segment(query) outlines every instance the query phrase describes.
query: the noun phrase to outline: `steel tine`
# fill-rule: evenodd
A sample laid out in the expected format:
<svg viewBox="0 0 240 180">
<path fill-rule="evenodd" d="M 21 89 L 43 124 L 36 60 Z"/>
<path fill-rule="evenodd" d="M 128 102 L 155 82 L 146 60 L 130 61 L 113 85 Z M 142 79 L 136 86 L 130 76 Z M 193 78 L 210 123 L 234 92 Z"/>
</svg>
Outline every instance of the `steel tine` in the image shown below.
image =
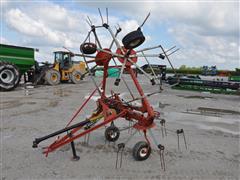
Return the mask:
<svg viewBox="0 0 240 180">
<path fill-rule="evenodd" d="M 168 56 L 164 50 L 162 46 L 159 47 L 162 49 L 162 50 L 169 63 L 173 70 L 176 76 L 176 73 L 177 75 L 176 71 L 168 57 Z"/>
<path fill-rule="evenodd" d="M 117 156 L 115 165 L 115 169 L 117 169 L 118 165 L 118 158 L 119 148 L 117 151 Z"/>
<path fill-rule="evenodd" d="M 88 15 L 87 17 L 92 27 L 92 22 L 90 18 L 89 17 Z"/>
<path fill-rule="evenodd" d="M 124 149 L 123 147 L 120 155 L 120 169 L 122 166 L 122 157 Z"/>
<path fill-rule="evenodd" d="M 118 22 L 117 24 L 119 29 L 121 29 L 120 25 L 119 24 Z"/>
<path fill-rule="evenodd" d="M 106 8 L 106 12 L 107 20 L 107 25 L 108 23 L 108 8 Z"/>
<path fill-rule="evenodd" d="M 166 53 L 176 48 L 176 46 L 174 46 L 170 48 L 166 50 L 165 49 L 165 53 Z M 162 52 L 162 54 L 163 54 L 163 53 Z"/>
<path fill-rule="evenodd" d="M 177 134 L 177 137 L 178 141 L 177 139 L 178 143 L 178 150 L 180 150 L 179 139 L 179 134 Z"/>
<path fill-rule="evenodd" d="M 87 19 L 86 20 L 87 24 L 91 27 L 91 25 Z"/>
<path fill-rule="evenodd" d="M 103 25 L 104 23 L 102 15 L 100 8 L 98 8 L 98 9 L 102 22 Z"/>
<path fill-rule="evenodd" d="M 162 155 L 163 167 L 164 172 L 165 170 L 165 165 L 164 152 L 164 148 L 162 151 Z"/>
<path fill-rule="evenodd" d="M 186 149 L 187 151 L 187 145 L 184 132 L 183 130 L 183 136 Z"/>
<path fill-rule="evenodd" d="M 139 28 L 142 28 L 145 23 L 149 17 L 150 15 L 150 11 L 148 14 Z"/>
<path fill-rule="evenodd" d="M 179 48 L 175 50 L 168 54 L 167 56 L 169 56 L 173 54 L 179 50 L 181 49 Z"/>
<path fill-rule="evenodd" d="M 164 138 L 163 126 L 161 124 L 161 129 L 162 137 Z"/>
<path fill-rule="evenodd" d="M 159 150 L 160 159 L 161 169 L 163 169 L 162 158 L 161 150 Z"/>
<path fill-rule="evenodd" d="M 164 124 L 165 136 L 167 136 L 167 132 L 166 127 L 164 122 Z"/>
</svg>

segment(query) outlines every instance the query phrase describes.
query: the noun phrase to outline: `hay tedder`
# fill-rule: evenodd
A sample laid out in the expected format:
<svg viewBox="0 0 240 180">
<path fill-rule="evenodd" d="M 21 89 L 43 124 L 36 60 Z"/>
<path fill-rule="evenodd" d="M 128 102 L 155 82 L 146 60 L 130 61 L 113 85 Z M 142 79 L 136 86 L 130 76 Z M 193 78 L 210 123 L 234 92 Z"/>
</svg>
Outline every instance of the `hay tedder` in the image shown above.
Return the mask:
<svg viewBox="0 0 240 180">
<path fill-rule="evenodd" d="M 98 26 L 93 25 L 91 20 L 88 16 L 87 22 L 91 28 L 85 40 L 80 46 L 81 53 L 79 54 L 71 52 L 76 56 L 81 56 L 85 62 L 90 76 L 96 88 L 93 91 L 88 98 L 84 101 L 82 105 L 70 120 L 66 127 L 60 130 L 40 138 L 36 138 L 33 142 L 33 147 L 36 148 L 40 142 L 53 137 L 57 137 L 57 140 L 44 149 L 44 153 L 46 156 L 50 153 L 63 146 L 70 143 L 71 145 L 74 160 L 78 160 L 79 158 L 76 153 L 74 142 L 75 140 L 88 134 L 102 127 L 109 125 L 105 130 L 105 137 L 107 141 L 113 142 L 117 141 L 120 135 L 120 129 L 113 123 L 118 119 L 124 119 L 132 124 L 127 128 L 132 128 L 136 130 L 128 139 L 127 142 L 118 144 L 118 152 L 123 149 L 124 149 L 125 145 L 136 132 L 144 133 L 144 141 L 137 142 L 133 149 L 133 158 L 139 161 L 146 160 L 151 153 L 151 146 L 148 134 L 150 135 L 160 151 L 160 156 L 164 149 L 164 146 L 158 143 L 157 138 L 155 138 L 151 129 L 155 126 L 154 119 L 160 119 L 160 112 L 154 111 L 147 98 L 162 91 L 161 87 L 156 93 L 144 94 L 143 90 L 133 70 L 134 66 L 146 76 L 149 80 L 151 85 L 159 85 L 160 83 L 159 77 L 153 72 L 154 77 L 148 74 L 137 64 L 138 58 L 144 58 L 150 66 L 147 57 L 155 57 L 163 59 L 167 59 L 171 66 L 172 66 L 168 56 L 179 50 L 174 47 L 166 50 L 160 45 L 139 50 L 133 50 L 142 44 L 146 40 L 141 29 L 151 13 L 146 17 L 142 24 L 138 29 L 127 34 L 122 40 L 122 45 L 116 37 L 121 30 L 120 25 L 114 34 L 108 22 L 108 11 L 106 8 L 107 19 L 105 23 L 102 14 L 99 8 L 99 13 L 102 21 L 102 25 Z M 119 69 L 119 75 L 116 79 L 114 85 L 118 86 L 121 81 L 124 83 L 132 98 L 131 100 L 125 100 L 120 98 L 120 94 L 112 91 L 110 96 L 106 96 L 106 85 L 108 77 L 108 68 L 112 67 Z M 72 125 L 72 121 L 76 118 L 95 93 L 99 93 L 100 97 L 97 101 L 97 107 L 90 117 L 81 122 Z M 101 29 L 101 28 L 106 30 L 106 32 L 110 34 L 112 41 L 108 48 L 102 47 L 102 45 L 98 36 L 97 29 Z M 102 83 L 98 84 L 92 76 L 92 70 L 98 66 L 102 66 L 104 70 Z M 137 91 L 139 93 L 138 97 L 134 97 L 133 93 L 124 78 L 123 72 L 127 72 L 130 76 Z M 145 54 L 145 52 L 154 49 L 160 49 L 162 52 L 155 54 Z M 142 101 L 140 106 L 133 105 L 133 101 Z M 95 43 L 90 42 L 90 35 L 94 34 Z M 96 65 L 91 68 L 89 67 L 89 63 L 96 63 Z M 116 45 L 116 50 L 113 50 L 113 45 Z M 111 60 L 115 65 L 109 65 Z M 165 123 L 165 121 L 161 121 L 161 125 Z M 66 135 L 60 137 L 64 132 Z M 120 61 L 117 64 L 116 60 Z"/>
</svg>

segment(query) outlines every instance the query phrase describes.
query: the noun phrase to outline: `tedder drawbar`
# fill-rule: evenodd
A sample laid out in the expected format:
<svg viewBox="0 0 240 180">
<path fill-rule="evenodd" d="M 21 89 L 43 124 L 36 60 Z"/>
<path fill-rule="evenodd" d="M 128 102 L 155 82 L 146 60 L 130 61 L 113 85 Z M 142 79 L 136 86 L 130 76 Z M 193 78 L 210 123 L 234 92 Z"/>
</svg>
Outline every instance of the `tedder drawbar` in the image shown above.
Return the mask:
<svg viewBox="0 0 240 180">
<path fill-rule="evenodd" d="M 144 94 L 143 90 L 139 82 L 133 69 L 133 65 L 144 74 L 150 81 L 152 85 L 158 84 L 159 76 L 158 78 L 154 72 L 152 77 L 144 71 L 137 63 L 139 57 L 144 58 L 150 66 L 150 64 L 146 57 L 157 57 L 162 59 L 166 58 L 172 67 L 173 68 L 168 56 L 179 50 L 174 47 L 166 50 L 160 45 L 139 50 L 133 50 L 142 44 L 146 40 L 141 29 L 151 13 L 146 17 L 142 24 L 138 29 L 127 34 L 122 40 L 123 47 L 116 37 L 121 30 L 120 25 L 116 30 L 115 34 L 108 23 L 108 11 L 106 8 L 107 20 L 105 23 L 100 9 L 98 9 L 102 22 L 102 26 L 97 26 L 93 25 L 91 20 L 88 16 L 87 22 L 91 28 L 85 40 L 80 47 L 80 54 L 76 54 L 72 52 L 75 55 L 83 57 L 87 67 L 90 76 L 96 88 L 84 102 L 81 107 L 77 110 L 76 114 L 72 117 L 66 127 L 60 130 L 43 137 L 37 138 L 33 141 L 33 148 L 37 148 L 39 143 L 47 139 L 57 136 L 58 138 L 54 142 L 44 149 L 43 153 L 47 156 L 48 154 L 65 145 L 70 143 L 73 154 L 73 159 L 78 160 L 79 158 L 76 153 L 74 142 L 75 140 L 88 134 L 95 130 L 108 124 L 110 125 L 105 130 L 105 136 L 106 140 L 113 142 L 117 141 L 120 135 L 120 131 L 113 122 L 121 117 L 132 124 L 128 127 L 136 129 L 135 133 L 132 133 L 127 142 L 118 144 L 118 152 L 124 149 L 125 145 L 136 132 L 142 132 L 144 136 L 145 141 L 141 141 L 136 144 L 133 149 L 133 158 L 139 161 L 146 160 L 151 153 L 151 146 L 147 131 L 160 151 L 160 158 L 163 154 L 164 146 L 158 143 L 151 130 L 155 126 L 154 119 L 160 119 L 160 112 L 154 111 L 147 98 L 152 95 L 161 92 L 161 88 L 156 92 L 148 94 Z M 106 96 L 106 86 L 108 75 L 108 67 L 114 67 L 119 69 L 119 75 L 116 79 L 114 85 L 117 87 L 122 80 L 133 99 L 127 101 L 120 98 L 119 94 L 112 91 L 110 96 Z M 100 97 L 97 101 L 97 107 L 90 117 L 81 122 L 71 125 L 72 122 L 81 111 L 96 92 L 99 93 Z M 105 29 L 110 35 L 112 39 L 111 43 L 108 48 L 103 47 L 99 39 L 97 31 L 100 28 Z M 123 71 L 128 72 L 139 94 L 138 98 L 134 96 L 122 75 Z M 98 66 L 102 66 L 104 70 L 102 83 L 98 84 L 93 77 L 92 72 Z M 160 48 L 161 52 L 156 54 L 145 54 L 146 51 Z M 141 105 L 137 106 L 131 103 L 138 100 L 141 101 Z M 96 43 L 90 42 L 90 35 L 93 35 Z M 93 68 L 89 68 L 88 64 L 95 62 L 96 64 Z M 112 60 L 114 62 L 115 66 L 110 66 L 109 62 Z M 114 43 L 117 49 L 113 50 Z M 64 132 L 67 135 L 60 137 Z M 164 119 L 160 124 L 164 124 L 165 120 Z M 116 59 L 121 63 L 117 64 Z M 180 130 L 178 134 L 184 132 Z"/>
</svg>

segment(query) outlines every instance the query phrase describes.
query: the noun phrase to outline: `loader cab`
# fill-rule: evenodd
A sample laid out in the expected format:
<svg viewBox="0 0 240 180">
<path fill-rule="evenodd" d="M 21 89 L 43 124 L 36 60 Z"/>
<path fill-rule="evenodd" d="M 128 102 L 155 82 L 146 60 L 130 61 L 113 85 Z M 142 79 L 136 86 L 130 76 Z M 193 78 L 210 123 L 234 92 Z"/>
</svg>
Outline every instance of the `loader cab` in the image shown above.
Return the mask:
<svg viewBox="0 0 240 180">
<path fill-rule="evenodd" d="M 72 60 L 73 55 L 71 53 L 62 51 L 58 51 L 54 52 L 54 61 L 55 63 L 59 63 L 60 69 L 69 70 L 67 69 L 71 68 L 73 63 Z"/>
</svg>

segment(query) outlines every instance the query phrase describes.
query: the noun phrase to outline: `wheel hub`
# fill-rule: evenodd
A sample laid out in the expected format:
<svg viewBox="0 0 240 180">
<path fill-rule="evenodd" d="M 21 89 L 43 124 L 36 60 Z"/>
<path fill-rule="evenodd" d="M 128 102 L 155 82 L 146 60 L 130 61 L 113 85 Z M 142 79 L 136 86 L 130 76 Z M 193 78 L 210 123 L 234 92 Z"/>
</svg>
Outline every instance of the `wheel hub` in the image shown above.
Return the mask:
<svg viewBox="0 0 240 180">
<path fill-rule="evenodd" d="M 143 148 L 139 151 L 141 152 L 139 153 L 141 157 L 145 157 L 147 154 L 148 149 L 147 148 Z"/>
<path fill-rule="evenodd" d="M 53 80 L 51 81 L 56 81 L 57 79 L 57 75 L 55 74 L 53 74 L 51 78 Z"/>
<path fill-rule="evenodd" d="M 10 70 L 3 70 L 0 75 L 0 78 L 3 83 L 7 83 L 7 84 L 12 82 L 14 78 L 14 73 Z"/>
<path fill-rule="evenodd" d="M 111 138 L 115 138 L 117 135 L 118 134 L 114 131 L 111 131 L 109 135 L 110 135 Z"/>
</svg>

